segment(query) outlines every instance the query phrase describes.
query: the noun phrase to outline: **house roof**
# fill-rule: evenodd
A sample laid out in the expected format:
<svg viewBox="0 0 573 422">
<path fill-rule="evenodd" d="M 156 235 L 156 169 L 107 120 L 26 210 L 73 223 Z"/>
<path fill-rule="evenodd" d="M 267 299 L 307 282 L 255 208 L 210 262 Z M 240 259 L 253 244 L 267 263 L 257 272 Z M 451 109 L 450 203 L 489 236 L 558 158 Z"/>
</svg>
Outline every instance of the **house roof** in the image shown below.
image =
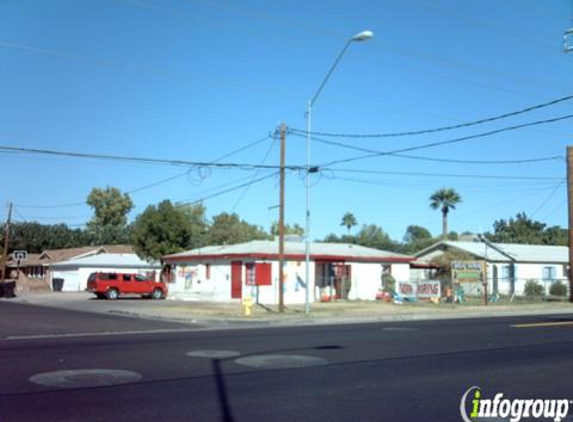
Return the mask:
<svg viewBox="0 0 573 422">
<path fill-rule="evenodd" d="M 20 263 L 21 267 L 37 266 L 41 265 L 67 261 L 74 259 L 97 254 L 111 254 L 115 253 L 119 254 L 123 253 L 132 254 L 134 253 L 133 247 L 129 245 L 104 245 L 100 246 L 89 246 L 73 248 L 45 250 L 40 254 L 28 254 L 28 259 Z M 16 262 L 10 258 L 7 263 L 8 266 L 16 266 Z"/>
<path fill-rule="evenodd" d="M 564 264 L 569 262 L 569 248 L 565 246 L 537 245 L 516 244 L 494 243 L 474 242 L 442 241 L 414 254 L 421 260 L 435 252 L 445 248 L 453 248 L 473 255 L 478 259 L 484 259 L 488 261 L 499 262 L 549 263 L 562 263 Z"/>
<path fill-rule="evenodd" d="M 112 268 L 134 268 L 157 269 L 161 267 L 159 263 L 149 263 L 140 259 L 136 254 L 125 254 L 103 253 L 89 256 L 52 264 L 52 267 L 56 269 L 66 267 L 82 267 L 95 268 L 99 267 Z"/>
<path fill-rule="evenodd" d="M 228 259 L 278 259 L 278 241 L 273 241 L 261 240 L 232 245 L 210 246 L 191 250 L 175 254 L 168 255 L 163 257 L 164 261 L 170 263 L 185 261 Z M 378 262 L 411 262 L 414 257 L 357 245 L 342 243 L 311 243 L 310 258 L 316 260 Z M 306 255 L 305 242 L 285 242 L 285 259 L 296 260 L 304 260 Z"/>
</svg>

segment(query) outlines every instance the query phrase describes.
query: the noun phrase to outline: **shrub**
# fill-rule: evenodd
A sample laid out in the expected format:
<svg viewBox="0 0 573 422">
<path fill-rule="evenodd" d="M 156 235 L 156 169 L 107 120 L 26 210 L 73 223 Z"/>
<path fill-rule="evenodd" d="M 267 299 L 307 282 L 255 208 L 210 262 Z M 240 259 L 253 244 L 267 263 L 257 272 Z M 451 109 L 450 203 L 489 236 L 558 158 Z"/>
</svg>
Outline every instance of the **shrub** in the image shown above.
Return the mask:
<svg viewBox="0 0 573 422">
<path fill-rule="evenodd" d="M 543 295 L 543 286 L 535 280 L 527 280 L 525 284 L 524 291 L 526 297 L 538 297 Z"/>
<path fill-rule="evenodd" d="M 562 281 L 558 281 L 553 283 L 552 283 L 549 290 L 549 293 L 554 296 L 566 296 L 567 294 L 567 287 Z"/>
<path fill-rule="evenodd" d="M 393 293 L 395 290 L 396 281 L 392 275 L 387 273 L 382 276 L 382 291 L 385 292 L 389 293 Z"/>
</svg>

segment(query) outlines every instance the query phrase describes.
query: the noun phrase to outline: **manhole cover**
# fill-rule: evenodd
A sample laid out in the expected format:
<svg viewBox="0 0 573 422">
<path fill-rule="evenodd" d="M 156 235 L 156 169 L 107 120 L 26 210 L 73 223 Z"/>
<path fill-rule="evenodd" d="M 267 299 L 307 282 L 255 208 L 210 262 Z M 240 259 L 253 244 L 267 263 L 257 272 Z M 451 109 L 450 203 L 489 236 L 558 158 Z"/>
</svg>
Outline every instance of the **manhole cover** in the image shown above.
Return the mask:
<svg viewBox="0 0 573 422">
<path fill-rule="evenodd" d="M 186 353 L 187 356 L 196 357 L 208 358 L 215 359 L 219 359 L 230 358 L 240 356 L 240 353 L 236 351 L 220 350 L 199 350 L 197 351 L 191 351 Z"/>
<path fill-rule="evenodd" d="M 271 354 L 267 355 L 259 355 L 239 358 L 234 361 L 239 364 L 264 369 L 282 369 L 295 368 L 325 365 L 329 362 L 324 359 L 312 356 L 296 355 L 288 355 Z"/>
<path fill-rule="evenodd" d="M 33 376 L 29 379 L 30 382 L 47 386 L 66 388 L 81 388 L 116 385 L 135 382 L 141 380 L 141 375 L 135 372 L 124 370 L 88 369 L 81 369 L 79 370 L 70 370 L 49 372 L 37 374 Z"/>
</svg>

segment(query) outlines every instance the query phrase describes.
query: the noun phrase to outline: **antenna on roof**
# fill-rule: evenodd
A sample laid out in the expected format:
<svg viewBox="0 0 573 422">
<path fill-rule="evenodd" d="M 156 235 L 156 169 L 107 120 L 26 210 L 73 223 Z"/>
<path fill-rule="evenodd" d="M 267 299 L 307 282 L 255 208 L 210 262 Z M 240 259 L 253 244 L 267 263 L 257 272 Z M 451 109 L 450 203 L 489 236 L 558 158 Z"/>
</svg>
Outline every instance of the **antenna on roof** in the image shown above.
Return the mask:
<svg viewBox="0 0 573 422">
<path fill-rule="evenodd" d="M 570 28 L 564 32 L 563 41 L 563 49 L 565 53 L 569 53 L 573 51 L 573 27 Z"/>
<path fill-rule="evenodd" d="M 571 14 L 571 22 L 572 26 L 569 29 L 564 32 L 563 39 L 563 49 L 565 53 L 569 53 L 573 51 L 573 0 L 570 0 Z"/>
</svg>

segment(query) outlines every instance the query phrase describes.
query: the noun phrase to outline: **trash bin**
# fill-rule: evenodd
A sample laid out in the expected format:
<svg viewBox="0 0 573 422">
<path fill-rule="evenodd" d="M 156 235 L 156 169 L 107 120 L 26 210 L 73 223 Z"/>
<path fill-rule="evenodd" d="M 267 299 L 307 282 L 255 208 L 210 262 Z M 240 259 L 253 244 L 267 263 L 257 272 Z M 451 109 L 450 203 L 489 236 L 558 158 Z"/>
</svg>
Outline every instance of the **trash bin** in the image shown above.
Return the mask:
<svg viewBox="0 0 573 422">
<path fill-rule="evenodd" d="M 62 278 L 53 278 L 52 283 L 52 287 L 53 291 L 62 291 L 64 282 L 64 279 Z"/>
<path fill-rule="evenodd" d="M 9 298 L 14 298 L 15 296 L 15 292 L 16 282 L 14 281 L 8 281 L 6 282 L 0 283 L 0 297 Z"/>
</svg>

